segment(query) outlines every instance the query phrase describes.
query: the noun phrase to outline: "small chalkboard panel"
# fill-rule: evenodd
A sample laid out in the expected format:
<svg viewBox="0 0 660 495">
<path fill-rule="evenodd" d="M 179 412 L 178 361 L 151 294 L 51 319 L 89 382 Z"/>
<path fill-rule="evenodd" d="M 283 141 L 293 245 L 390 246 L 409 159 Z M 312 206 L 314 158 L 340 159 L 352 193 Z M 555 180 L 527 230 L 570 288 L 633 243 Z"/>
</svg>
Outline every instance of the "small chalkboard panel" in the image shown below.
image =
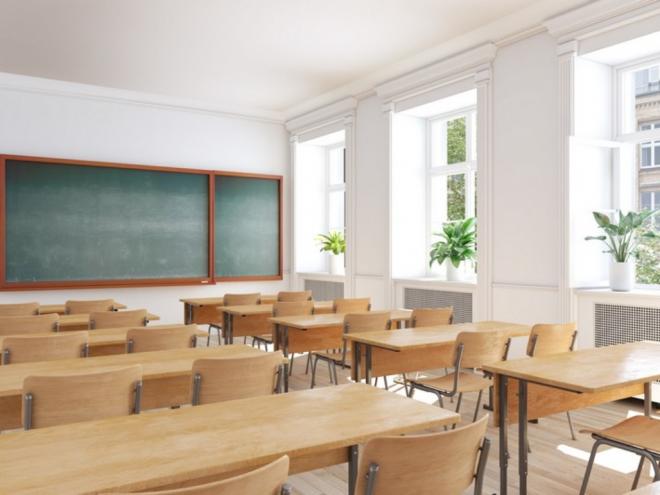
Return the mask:
<svg viewBox="0 0 660 495">
<path fill-rule="evenodd" d="M 224 175 L 215 175 L 215 279 L 254 278 L 281 278 L 281 255 L 280 208 L 281 178 L 264 178 Z"/>
<path fill-rule="evenodd" d="M 5 159 L 5 245 L 4 284 L 21 283 L 137 280 L 209 279 L 209 267 L 209 174 L 176 172 L 158 169 L 84 165 L 15 159 Z"/>
</svg>

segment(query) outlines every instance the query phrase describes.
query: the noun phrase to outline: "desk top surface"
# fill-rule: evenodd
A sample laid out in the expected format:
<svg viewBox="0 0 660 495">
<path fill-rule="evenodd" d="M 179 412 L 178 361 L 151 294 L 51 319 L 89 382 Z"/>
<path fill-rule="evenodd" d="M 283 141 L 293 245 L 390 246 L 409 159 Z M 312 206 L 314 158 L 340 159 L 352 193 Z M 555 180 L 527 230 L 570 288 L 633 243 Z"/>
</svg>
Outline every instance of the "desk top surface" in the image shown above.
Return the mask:
<svg viewBox="0 0 660 495">
<path fill-rule="evenodd" d="M 512 323 L 495 321 L 483 321 L 481 322 L 456 324 L 385 331 L 348 334 L 344 338 L 352 341 L 396 351 L 432 347 L 455 342 L 457 335 L 462 332 L 497 331 L 506 333 L 509 337 L 528 336 L 531 330 L 531 326 Z"/>
<path fill-rule="evenodd" d="M 216 297 L 183 298 L 179 299 L 182 303 L 196 307 L 203 306 L 224 306 L 224 296 L 218 296 Z M 262 294 L 261 298 L 263 304 L 276 302 L 277 300 L 277 294 Z"/>
<path fill-rule="evenodd" d="M 269 318 L 271 322 L 291 328 L 304 329 L 343 325 L 345 315 L 340 313 L 331 313 L 327 314 L 318 314 L 306 316 L 295 316 L 277 317 Z M 392 322 L 409 320 L 413 311 L 404 309 L 390 310 Z"/>
<path fill-rule="evenodd" d="M 499 374 L 532 382 L 578 392 L 597 392 L 629 385 L 648 382 L 660 378 L 660 342 L 637 342 L 591 349 L 587 349 L 541 357 L 520 359 L 484 366 L 485 370 L 495 374 Z"/>
<path fill-rule="evenodd" d="M 65 314 L 65 304 L 51 304 L 47 305 L 40 305 L 39 310 L 39 314 L 48 314 L 52 313 Z M 126 309 L 127 307 L 126 305 L 121 303 L 115 302 L 113 305 L 114 309 Z"/>
<path fill-rule="evenodd" d="M 247 305 L 223 306 L 222 311 L 238 316 L 246 316 L 255 315 L 272 314 L 273 304 L 262 304 L 256 305 Z M 333 301 L 314 301 L 314 307 L 315 311 L 322 310 L 331 310 L 333 306 Z"/>
<path fill-rule="evenodd" d="M 454 423 L 460 417 L 453 412 L 419 402 L 363 384 L 349 384 L 290 393 L 225 402 L 34 430 L 0 436 L 1 493 L 16 495 L 52 494 L 54 486 L 61 493 L 72 495 L 122 490 L 141 491 L 173 483 L 243 469 L 255 468 L 286 454 L 294 458 L 359 444 L 377 436 L 407 433 Z"/>
<path fill-rule="evenodd" d="M 58 321 L 60 326 L 65 328 L 69 326 L 79 326 L 89 324 L 90 314 L 61 314 Z M 147 313 L 147 319 L 150 321 L 154 321 L 161 320 L 159 316 L 151 313 Z"/>
<path fill-rule="evenodd" d="M 15 364 L 0 366 L 0 397 L 21 394 L 24 378 L 31 375 L 62 374 L 84 372 L 97 372 L 138 364 L 142 365 L 144 379 L 151 379 L 190 374 L 194 360 L 202 358 L 215 357 L 233 357 L 253 355 L 264 352 L 250 346 L 239 344 L 216 347 L 192 348 L 124 354 L 72 359 Z"/>
</svg>

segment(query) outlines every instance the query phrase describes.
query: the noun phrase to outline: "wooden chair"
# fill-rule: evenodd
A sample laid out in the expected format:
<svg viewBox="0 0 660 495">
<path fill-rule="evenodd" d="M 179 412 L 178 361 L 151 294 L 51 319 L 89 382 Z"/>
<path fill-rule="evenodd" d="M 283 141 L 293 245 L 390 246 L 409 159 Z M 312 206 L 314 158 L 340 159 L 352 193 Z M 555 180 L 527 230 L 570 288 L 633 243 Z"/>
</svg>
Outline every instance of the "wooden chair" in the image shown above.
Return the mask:
<svg viewBox="0 0 660 495">
<path fill-rule="evenodd" d="M 223 305 L 226 306 L 249 305 L 261 304 L 261 293 L 228 293 L 223 296 Z M 223 342 L 221 336 L 222 332 L 222 322 L 217 322 L 209 324 L 207 342 L 208 347 L 210 344 L 210 339 L 212 334 L 212 330 L 216 328 L 219 345 Z M 222 312 L 220 312 L 221 316 Z"/>
<path fill-rule="evenodd" d="M 115 302 L 113 299 L 104 299 L 100 300 L 69 300 L 65 302 L 65 314 L 87 314 L 99 312 L 113 311 Z"/>
<path fill-rule="evenodd" d="M 344 334 L 353 333 L 388 330 L 391 328 L 390 311 L 366 311 L 358 313 L 349 313 L 344 316 Z M 351 366 L 350 342 L 344 339 L 341 351 L 341 353 L 331 351 L 317 352 L 312 353 L 313 364 L 312 371 L 311 388 L 314 388 L 315 384 L 317 364 L 319 360 L 325 361 L 328 365 L 331 383 L 338 385 L 338 380 L 336 366 L 339 363 L 343 368 Z M 387 380 L 385 383 L 387 389 Z"/>
<path fill-rule="evenodd" d="M 370 298 L 352 298 L 350 299 L 335 299 L 333 302 L 333 312 L 345 314 L 346 313 L 352 313 L 364 311 L 370 311 L 371 307 Z"/>
<path fill-rule="evenodd" d="M 314 303 L 310 300 L 300 300 L 302 301 L 281 302 L 279 301 L 274 303 L 272 313 L 273 317 L 284 316 L 302 316 L 314 314 Z M 272 333 L 252 337 L 252 346 L 256 344 L 259 349 L 263 343 L 265 350 L 268 350 L 268 345 L 273 343 Z M 292 364 L 294 356 L 291 353 L 290 358 Z M 288 371 L 291 373 L 292 365 Z M 308 367 L 309 365 L 309 358 L 308 360 Z"/>
<path fill-rule="evenodd" d="M 264 353 L 254 356 L 235 358 L 207 358 L 195 360 L 192 367 L 193 382 L 192 387 L 192 401 L 193 406 L 211 403 L 272 394 L 281 389 L 281 382 L 283 378 L 283 355 L 281 351 L 270 353 Z"/>
<path fill-rule="evenodd" d="M 474 371 L 486 365 L 506 360 L 511 340 L 502 333 L 494 331 L 486 332 L 462 332 L 457 335 L 453 359 L 455 371 L 440 377 L 415 379 L 409 380 L 408 395 L 412 398 L 416 389 L 435 394 L 438 398 L 439 406 L 443 408 L 443 397 L 453 397 L 458 395 L 456 413 L 460 412 L 461 401 L 464 392 L 478 392 L 478 396 L 474 414 L 473 421 L 477 419 L 483 391 L 489 389 L 492 385 L 491 377 Z"/>
<path fill-rule="evenodd" d="M 413 309 L 410 322 L 412 327 L 422 327 L 444 325 L 448 325 L 453 323 L 453 307 L 436 308 L 417 308 Z"/>
<path fill-rule="evenodd" d="M 528 357 L 537 357 L 573 351 L 577 336 L 577 328 L 575 323 L 567 323 L 565 324 L 536 324 L 532 328 L 528 342 L 527 353 Z M 572 439 L 576 440 L 572 419 L 569 410 L 566 414 Z"/>
<path fill-rule="evenodd" d="M 293 302 L 308 301 L 312 301 L 312 290 L 307 290 L 305 291 L 282 291 L 278 292 L 277 297 L 277 302 Z"/>
<path fill-rule="evenodd" d="M 108 312 L 95 312 L 90 314 L 90 329 L 129 327 L 147 326 L 148 322 L 148 314 L 146 309 L 138 309 L 136 310 L 110 311 Z"/>
<path fill-rule="evenodd" d="M 157 491 L 124 493 L 112 492 L 104 495 L 291 495 L 292 491 L 290 486 L 285 483 L 288 475 L 289 465 L 289 457 L 285 455 L 267 465 L 249 472 L 227 479 L 196 486 L 171 490 L 161 490 Z"/>
<path fill-rule="evenodd" d="M 7 335 L 40 334 L 53 332 L 58 330 L 59 314 L 49 314 L 29 316 L 14 316 L 0 317 L 0 336 Z"/>
<path fill-rule="evenodd" d="M 26 316 L 37 315 L 39 311 L 40 304 L 37 302 L 30 302 L 26 303 L 0 304 L 0 317 L 13 316 Z"/>
<path fill-rule="evenodd" d="M 660 419 L 643 416 L 633 416 L 603 430 L 583 430 L 582 433 L 590 433 L 595 442 L 592 448 L 581 488 L 580 495 L 585 495 L 598 448 L 602 445 L 606 445 L 630 452 L 640 456 L 640 461 L 633 481 L 632 490 L 636 490 L 646 458 L 650 461 L 654 471 L 654 481 L 660 481 Z"/>
<path fill-rule="evenodd" d="M 481 495 L 490 443 L 485 436 L 487 428 L 488 416 L 484 416 L 481 420 L 451 431 L 419 435 L 382 437 L 369 440 L 360 454 L 357 477 L 356 494 L 377 495 L 413 494 L 418 495 L 462 495 L 474 481 L 474 495 Z"/>
<path fill-rule="evenodd" d="M 84 357 L 88 356 L 88 332 L 67 332 L 65 333 L 55 333 L 51 335 L 35 335 L 6 337 L 2 339 L 2 365 L 41 361 L 46 361 Z"/>
<path fill-rule="evenodd" d="M 23 425 L 26 430 L 45 427 L 139 413 L 142 384 L 142 366 L 136 365 L 108 371 L 80 374 L 37 376 L 26 376 L 23 385 Z"/>
<path fill-rule="evenodd" d="M 127 353 L 156 351 L 174 349 L 179 349 L 191 347 L 195 347 L 196 343 L 196 337 L 195 333 L 197 329 L 197 325 L 172 325 L 172 326 L 153 328 L 138 327 L 129 329 L 126 335 Z"/>
</svg>

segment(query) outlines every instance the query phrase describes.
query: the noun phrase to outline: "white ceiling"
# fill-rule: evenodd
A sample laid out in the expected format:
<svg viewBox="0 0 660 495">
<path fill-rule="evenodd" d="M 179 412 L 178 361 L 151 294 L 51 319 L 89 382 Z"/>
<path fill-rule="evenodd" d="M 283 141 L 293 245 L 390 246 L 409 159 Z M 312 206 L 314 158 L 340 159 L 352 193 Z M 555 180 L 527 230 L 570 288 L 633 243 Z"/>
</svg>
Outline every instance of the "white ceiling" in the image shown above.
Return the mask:
<svg viewBox="0 0 660 495">
<path fill-rule="evenodd" d="M 543 5 L 543 14 L 555 14 L 586 1 L 581 0 L 189 0 L 0 0 L 0 71 L 191 99 L 253 111 L 283 112 L 302 102 L 315 99 L 333 90 L 483 26 Z"/>
</svg>

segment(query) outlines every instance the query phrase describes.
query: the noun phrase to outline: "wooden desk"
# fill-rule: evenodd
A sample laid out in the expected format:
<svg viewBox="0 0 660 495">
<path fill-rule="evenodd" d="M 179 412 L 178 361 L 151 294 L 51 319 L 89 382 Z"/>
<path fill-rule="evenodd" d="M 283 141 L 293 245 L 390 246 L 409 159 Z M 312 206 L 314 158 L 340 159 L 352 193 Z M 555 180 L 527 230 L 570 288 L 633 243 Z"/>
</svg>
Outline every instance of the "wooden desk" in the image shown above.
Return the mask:
<svg viewBox="0 0 660 495">
<path fill-rule="evenodd" d="M 361 383 L 184 408 L 41 429 L 0 436 L 0 492 L 15 495 L 53 494 L 53 490 L 70 495 L 90 494 L 108 491 L 142 491 L 204 483 L 258 467 L 286 454 L 291 458 L 290 473 L 302 472 L 349 461 L 349 487 L 354 487 L 357 470 L 357 445 L 377 436 L 410 433 L 455 423 L 460 419 L 455 413 L 415 401 Z"/>
<path fill-rule="evenodd" d="M 52 304 L 50 305 L 40 305 L 39 310 L 39 314 L 47 314 L 56 313 L 62 315 L 66 313 L 65 304 Z M 128 307 L 121 303 L 116 302 L 112 305 L 115 310 L 125 309 Z"/>
<path fill-rule="evenodd" d="M 60 331 L 81 330 L 85 330 L 89 329 L 90 314 L 62 314 L 59 318 L 59 327 Z M 150 321 L 156 321 L 161 320 L 159 316 L 154 314 L 148 313 L 146 318 Z"/>
<path fill-rule="evenodd" d="M 344 314 L 335 313 L 304 316 L 274 317 L 269 320 L 274 324 L 273 335 L 275 349 L 282 349 L 286 356 L 290 352 L 297 353 L 328 349 L 338 348 L 342 346 Z M 411 318 L 412 310 L 390 310 L 392 322 L 399 326 Z"/>
<path fill-rule="evenodd" d="M 353 365 L 351 371 L 353 380 L 358 381 L 365 377 L 367 384 L 372 376 L 383 376 L 401 373 L 448 367 L 453 366 L 452 355 L 457 335 L 462 332 L 500 331 L 511 337 L 521 337 L 530 336 L 531 326 L 497 321 L 478 322 L 386 331 L 345 334 L 344 338 L 351 342 L 352 358 Z"/>
<path fill-rule="evenodd" d="M 500 430 L 500 495 L 507 495 L 508 442 L 507 427 L 510 421 L 517 421 L 519 426 L 519 460 L 520 494 L 527 495 L 527 425 L 529 420 L 560 412 L 630 397 L 644 393 L 644 413 L 650 416 L 652 406 L 651 383 L 660 377 L 660 342 L 639 342 L 593 349 L 589 349 L 543 357 L 513 360 L 483 367 L 487 371 L 494 374 L 496 391 L 496 420 Z"/>
<path fill-rule="evenodd" d="M 184 304 L 184 323 L 189 324 L 193 323 L 200 324 L 219 324 L 222 320 L 222 316 L 218 310 L 220 307 L 224 306 L 223 296 L 217 297 L 191 298 L 183 298 L 179 300 Z M 277 301 L 277 294 L 262 294 L 261 299 L 261 304 L 271 304 Z"/>
<path fill-rule="evenodd" d="M 194 360 L 207 357 L 246 356 L 264 352 L 252 347 L 243 345 L 180 349 L 63 360 L 16 364 L 0 367 L 0 430 L 19 428 L 21 424 L 20 416 L 22 387 L 25 376 L 34 375 L 55 374 L 82 371 L 98 372 L 122 366 L 141 364 L 143 368 L 143 385 L 142 408 L 147 409 L 185 404 L 189 403 L 192 364 Z"/>
<path fill-rule="evenodd" d="M 272 316 L 273 304 L 262 304 L 258 305 L 248 305 L 226 306 L 222 307 L 224 337 L 225 343 L 233 343 L 233 336 L 258 336 L 267 333 L 271 330 L 272 324 L 268 321 Z M 314 315 L 332 313 L 333 307 L 333 301 L 314 301 Z"/>
</svg>

